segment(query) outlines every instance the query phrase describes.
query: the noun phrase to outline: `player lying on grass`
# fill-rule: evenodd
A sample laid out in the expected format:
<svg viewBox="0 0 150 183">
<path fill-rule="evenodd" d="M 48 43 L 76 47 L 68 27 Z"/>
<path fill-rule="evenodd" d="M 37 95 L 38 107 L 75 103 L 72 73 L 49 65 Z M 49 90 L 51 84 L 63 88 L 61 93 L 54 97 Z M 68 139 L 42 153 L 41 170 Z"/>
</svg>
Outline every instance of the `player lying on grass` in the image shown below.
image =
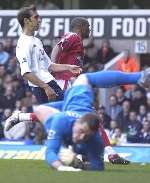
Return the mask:
<svg viewBox="0 0 150 183">
<path fill-rule="evenodd" d="M 7 119 L 6 124 L 11 123 L 10 130 L 5 130 L 5 134 L 8 138 L 16 140 L 16 139 L 20 139 L 20 138 L 24 137 L 24 136 L 26 132 L 26 125 L 28 125 L 28 123 L 32 123 L 39 121 L 35 113 L 24 113 L 20 111 L 15 111 L 12 115 L 12 116 Z M 110 162 L 113 164 L 121 164 L 125 165 L 130 163 L 129 161 L 119 156 L 114 150 L 111 146 L 110 142 L 106 133 L 104 129 L 102 124 L 100 122 L 99 127 L 99 132 L 101 135 L 105 148 L 105 152 L 107 153 L 109 162 Z M 66 157 L 69 151 L 70 154 L 70 149 L 65 148 L 65 151 L 63 148 L 63 159 L 65 155 Z M 52 103 L 47 104 L 50 106 L 52 106 L 55 104 Z M 56 106 L 56 104 L 54 105 Z M 74 153 L 73 154 L 74 156 Z"/>
<path fill-rule="evenodd" d="M 72 145 L 74 153 L 85 155 L 89 163 L 87 168 L 90 170 L 104 170 L 103 154 L 104 150 L 104 145 L 101 134 L 99 132 L 99 118 L 93 109 L 93 97 L 94 99 L 92 87 L 96 87 L 101 88 L 105 88 L 118 85 L 131 84 L 139 84 L 145 87 L 149 87 L 150 81 L 150 69 L 148 69 L 143 72 L 131 73 L 125 73 L 117 71 L 104 71 L 92 73 L 81 74 L 76 80 L 73 85 L 70 89 L 66 91 L 65 96 L 63 101 L 51 103 L 50 104 L 37 106 L 34 109 L 36 116 L 44 125 L 47 132 L 47 144 L 46 159 L 49 165 L 54 168 L 60 171 L 77 171 L 81 170 L 63 164 L 59 157 L 59 151 L 62 145 L 66 145 L 67 146 Z M 5 130 L 9 130 L 13 125 L 13 120 L 7 120 L 5 124 Z"/>
</svg>

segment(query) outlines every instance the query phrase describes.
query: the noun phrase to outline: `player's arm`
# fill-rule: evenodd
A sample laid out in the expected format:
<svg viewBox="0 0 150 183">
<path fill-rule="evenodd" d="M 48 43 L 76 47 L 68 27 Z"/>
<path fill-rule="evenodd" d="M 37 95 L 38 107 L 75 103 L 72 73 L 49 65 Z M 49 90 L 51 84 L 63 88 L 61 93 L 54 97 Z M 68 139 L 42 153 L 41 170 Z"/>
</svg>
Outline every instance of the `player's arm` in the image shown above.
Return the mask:
<svg viewBox="0 0 150 183">
<path fill-rule="evenodd" d="M 62 50 L 60 46 L 61 45 L 56 44 L 54 48 L 52 49 L 51 56 L 51 60 L 53 63 L 57 63 L 58 61 L 57 62 L 58 57 Z"/>
<path fill-rule="evenodd" d="M 47 86 L 48 88 L 48 84 L 45 83 L 37 77 L 34 73 L 30 72 L 26 72 L 28 73 L 24 73 L 23 78 L 31 82 L 35 85 L 39 86 L 41 88 L 46 89 Z"/>
<path fill-rule="evenodd" d="M 60 149 L 60 139 L 49 139 L 48 142 L 46 154 L 46 159 L 49 165 L 53 168 L 59 171 L 79 171 L 82 169 L 71 167 L 73 166 L 68 166 L 63 164 L 58 155 L 58 149 Z M 67 155 L 70 156 L 70 154 Z"/>
<path fill-rule="evenodd" d="M 81 70 L 80 66 L 75 65 L 63 64 L 58 64 L 52 63 L 49 67 L 49 71 L 58 72 L 65 71 L 69 71 L 73 73 L 74 74 L 80 74 L 82 72 L 82 68 Z"/>
<path fill-rule="evenodd" d="M 34 73 L 30 72 L 28 72 L 24 74 L 23 77 L 25 79 L 36 85 L 41 88 L 44 89 L 45 92 L 48 98 L 48 100 L 51 100 L 56 98 L 56 96 L 55 92 L 49 85 L 45 83 L 37 77 Z"/>
<path fill-rule="evenodd" d="M 62 140 L 63 134 L 66 129 L 65 122 L 66 118 L 64 117 L 60 114 L 56 115 L 50 119 L 48 119 L 45 123 L 45 127 L 47 130 L 48 135 L 47 136 L 47 146 L 46 155 L 46 159 L 49 165 L 55 169 L 57 169 L 59 171 L 79 171 L 79 170 L 69 166 L 64 166 L 59 157 L 59 151 L 62 144 Z M 50 124 L 50 129 L 49 127 Z"/>
</svg>

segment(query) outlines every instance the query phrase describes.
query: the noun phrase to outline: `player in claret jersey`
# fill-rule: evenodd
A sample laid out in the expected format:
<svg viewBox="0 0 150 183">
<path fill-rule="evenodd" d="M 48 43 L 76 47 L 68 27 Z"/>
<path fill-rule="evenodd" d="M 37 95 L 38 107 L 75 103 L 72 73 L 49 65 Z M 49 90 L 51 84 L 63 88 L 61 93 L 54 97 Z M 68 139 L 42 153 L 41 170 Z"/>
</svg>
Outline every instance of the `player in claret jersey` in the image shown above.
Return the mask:
<svg viewBox="0 0 150 183">
<path fill-rule="evenodd" d="M 89 23 L 88 20 L 82 17 L 75 17 L 71 22 L 70 29 L 72 31 L 66 34 L 65 34 L 52 50 L 51 57 L 52 62 L 62 64 L 68 64 L 80 66 L 82 69 L 83 64 L 84 56 L 83 39 L 88 38 L 90 33 Z M 71 86 L 71 81 L 77 77 L 77 75 L 72 73 L 68 71 L 62 71 L 64 72 L 55 73 L 55 77 L 57 81 L 57 82 L 63 90 Z"/>
</svg>

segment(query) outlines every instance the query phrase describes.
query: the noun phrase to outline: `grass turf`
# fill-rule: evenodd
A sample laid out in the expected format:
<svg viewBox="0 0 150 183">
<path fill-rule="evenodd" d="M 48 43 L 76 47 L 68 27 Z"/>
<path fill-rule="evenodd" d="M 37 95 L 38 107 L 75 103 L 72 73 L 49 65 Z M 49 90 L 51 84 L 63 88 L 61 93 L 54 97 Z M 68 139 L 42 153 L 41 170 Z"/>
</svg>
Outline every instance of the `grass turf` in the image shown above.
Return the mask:
<svg viewBox="0 0 150 183">
<path fill-rule="evenodd" d="M 106 164 L 106 168 L 104 172 L 89 171 L 75 172 L 58 172 L 51 169 L 50 169 L 44 161 L 32 160 L 5 160 L 1 159 L 0 162 L 0 183 L 55 183 L 134 183 L 132 182 L 139 183 L 149 183 L 150 181 L 150 164 L 148 165 L 133 164 L 125 166 L 117 165 Z"/>
</svg>

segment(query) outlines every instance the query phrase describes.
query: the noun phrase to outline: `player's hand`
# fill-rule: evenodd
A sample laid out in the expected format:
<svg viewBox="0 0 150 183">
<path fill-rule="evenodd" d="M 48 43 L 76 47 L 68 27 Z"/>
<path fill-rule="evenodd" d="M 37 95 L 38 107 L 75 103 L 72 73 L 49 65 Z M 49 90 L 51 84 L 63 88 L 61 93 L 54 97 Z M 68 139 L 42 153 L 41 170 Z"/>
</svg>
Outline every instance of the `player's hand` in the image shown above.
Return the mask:
<svg viewBox="0 0 150 183">
<path fill-rule="evenodd" d="M 48 98 L 48 100 L 55 100 L 56 98 L 56 94 L 54 90 L 48 85 L 46 84 L 44 88 L 42 89 L 44 89 L 46 94 Z"/>
<path fill-rule="evenodd" d="M 121 157 L 117 154 L 112 154 L 108 156 L 108 159 L 110 163 L 115 164 L 119 164 L 126 165 L 130 163 L 131 162 Z"/>
<path fill-rule="evenodd" d="M 76 157 L 75 157 L 70 165 L 75 168 L 81 169 L 84 170 L 89 170 L 90 164 L 90 162 L 86 161 L 84 161 Z"/>
<path fill-rule="evenodd" d="M 75 157 L 75 153 L 70 145 L 68 148 L 64 147 L 60 149 L 59 156 L 59 158 L 64 165 L 69 166 L 71 165 L 73 167 L 71 164 L 73 161 Z M 76 168 L 75 166 L 74 168 Z"/>
<path fill-rule="evenodd" d="M 78 172 L 82 170 L 78 168 L 74 168 L 70 166 L 66 166 L 63 165 L 59 166 L 57 170 L 60 171 L 67 171 Z"/>
<path fill-rule="evenodd" d="M 77 75 L 81 74 L 82 70 L 80 66 L 74 65 L 68 65 L 68 70 L 74 74 Z"/>
</svg>

